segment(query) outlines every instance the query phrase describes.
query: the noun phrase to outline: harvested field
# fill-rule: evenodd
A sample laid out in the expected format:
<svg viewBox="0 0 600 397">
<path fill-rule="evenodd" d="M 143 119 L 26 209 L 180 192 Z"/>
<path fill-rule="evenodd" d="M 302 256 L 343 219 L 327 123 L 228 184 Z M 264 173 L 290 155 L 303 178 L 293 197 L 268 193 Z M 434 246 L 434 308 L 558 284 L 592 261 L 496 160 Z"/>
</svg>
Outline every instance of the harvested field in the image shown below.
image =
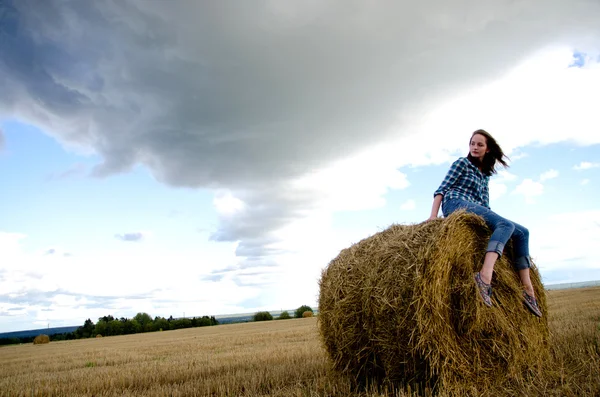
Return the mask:
<svg viewBox="0 0 600 397">
<path fill-rule="evenodd" d="M 362 396 L 366 397 L 419 395 L 408 390 L 387 391 L 370 384 L 365 390 L 352 390 L 349 381 L 336 375 L 329 368 L 329 360 L 319 340 L 316 317 L 311 318 L 229 325 L 95 339 L 54 342 L 44 345 L 7 346 L 0 348 L 0 396 L 239 396 Z M 545 369 L 554 373 L 553 382 L 545 384 L 530 383 L 511 389 L 496 390 L 494 396 L 596 396 L 600 395 L 600 286 L 586 289 L 549 291 L 547 297 L 551 360 Z M 475 389 L 470 394 L 481 395 Z"/>
</svg>

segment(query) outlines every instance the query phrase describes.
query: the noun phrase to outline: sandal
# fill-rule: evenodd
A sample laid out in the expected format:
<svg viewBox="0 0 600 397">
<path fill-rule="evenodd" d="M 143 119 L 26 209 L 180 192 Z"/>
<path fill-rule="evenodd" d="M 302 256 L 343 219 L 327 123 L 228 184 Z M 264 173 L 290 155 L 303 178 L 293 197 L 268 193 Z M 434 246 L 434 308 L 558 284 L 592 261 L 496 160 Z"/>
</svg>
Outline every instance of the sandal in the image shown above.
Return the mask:
<svg viewBox="0 0 600 397">
<path fill-rule="evenodd" d="M 524 301 L 526 307 L 536 316 L 541 318 L 542 317 L 542 313 L 540 309 L 539 308 L 536 298 L 528 294 L 527 292 L 523 291 Z"/>
<path fill-rule="evenodd" d="M 484 304 L 489 307 L 492 307 L 491 297 L 492 295 L 492 289 L 491 285 L 486 283 L 482 280 L 479 272 L 478 272 L 474 274 L 474 278 L 479 291 L 479 293 L 482 299 Z"/>
</svg>

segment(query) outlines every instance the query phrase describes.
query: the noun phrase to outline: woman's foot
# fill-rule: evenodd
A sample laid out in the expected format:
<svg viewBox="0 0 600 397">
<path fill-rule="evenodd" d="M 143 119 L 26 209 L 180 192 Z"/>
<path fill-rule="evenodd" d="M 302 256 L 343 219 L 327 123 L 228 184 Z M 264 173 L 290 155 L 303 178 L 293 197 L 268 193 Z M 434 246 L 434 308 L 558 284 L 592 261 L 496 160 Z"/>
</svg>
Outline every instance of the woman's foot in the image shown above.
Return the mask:
<svg viewBox="0 0 600 397">
<path fill-rule="evenodd" d="M 484 304 L 489 307 L 492 307 L 491 297 L 492 293 L 492 289 L 491 285 L 486 283 L 482 280 L 479 272 L 474 274 L 474 278 L 480 295 L 483 300 Z"/>
<path fill-rule="evenodd" d="M 524 301 L 525 305 L 532 313 L 538 317 L 542 318 L 542 313 L 540 309 L 539 308 L 536 298 L 525 291 L 523 291 Z"/>
</svg>

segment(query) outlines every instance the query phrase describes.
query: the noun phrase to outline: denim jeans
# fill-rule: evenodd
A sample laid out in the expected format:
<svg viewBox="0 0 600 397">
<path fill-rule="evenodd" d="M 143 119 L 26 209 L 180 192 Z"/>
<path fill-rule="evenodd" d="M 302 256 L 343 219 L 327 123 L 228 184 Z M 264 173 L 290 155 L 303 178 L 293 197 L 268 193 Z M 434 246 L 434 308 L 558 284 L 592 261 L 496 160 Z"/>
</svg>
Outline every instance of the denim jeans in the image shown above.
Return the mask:
<svg viewBox="0 0 600 397">
<path fill-rule="evenodd" d="M 505 245 L 512 236 L 515 259 L 514 265 L 516 270 L 521 270 L 530 268 L 531 264 L 529 254 L 529 233 L 528 229 L 516 223 L 506 219 L 498 215 L 486 207 L 468 201 L 457 199 L 449 199 L 442 204 L 442 211 L 445 217 L 457 210 L 464 209 L 468 212 L 476 214 L 482 217 L 485 221 L 488 227 L 493 231 L 488 244 L 487 252 L 495 252 L 502 256 Z"/>
</svg>

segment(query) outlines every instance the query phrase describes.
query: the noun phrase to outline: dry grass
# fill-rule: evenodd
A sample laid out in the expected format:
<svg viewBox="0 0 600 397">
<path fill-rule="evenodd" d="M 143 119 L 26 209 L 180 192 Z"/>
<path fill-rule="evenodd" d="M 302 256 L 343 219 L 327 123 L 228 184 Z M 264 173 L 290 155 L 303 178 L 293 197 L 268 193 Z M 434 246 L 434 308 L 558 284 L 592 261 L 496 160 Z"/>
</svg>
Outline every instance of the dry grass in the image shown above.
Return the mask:
<svg viewBox="0 0 600 397">
<path fill-rule="evenodd" d="M 542 377 L 541 366 L 549 360 L 547 316 L 537 319 L 524 308 L 521 284 L 507 254 L 502 256 L 495 266 L 493 308 L 486 308 L 480 298 L 472 275 L 481 267 L 490 233 L 482 218 L 461 211 L 439 220 L 412 225 L 394 225 L 361 241 L 342 251 L 323 272 L 320 284 L 319 309 L 320 328 L 326 348 L 337 370 L 361 383 L 366 379 L 398 386 L 410 384 L 442 390 L 447 395 L 461 396 L 480 393 L 484 385 L 491 390 L 512 389 L 528 382 L 531 376 Z M 536 269 L 532 267 L 531 276 L 542 311 L 547 313 L 546 296 Z"/>
<path fill-rule="evenodd" d="M 600 396 L 600 287 L 553 291 L 549 293 L 549 326 L 551 333 L 551 345 L 552 360 L 548 365 L 548 370 L 553 370 L 557 384 L 548 386 L 554 388 L 553 393 L 557 395 L 570 396 Z"/>
<path fill-rule="evenodd" d="M 40 346 L 28 345 L 0 347 L 0 396 L 287 396 L 332 396 L 341 397 L 410 396 L 415 394 L 407 390 L 388 392 L 372 386 L 365 391 L 353 391 L 349 382 L 331 372 L 325 351 L 321 346 L 317 330 L 317 318 L 227 325 L 134 335 L 56 342 Z M 552 361 L 548 362 L 546 370 L 556 373 L 556 382 L 544 385 L 529 384 L 511 395 L 499 390 L 495 395 L 600 396 L 600 351 L 598 346 L 600 315 L 600 287 L 586 289 L 548 292 L 549 321 Z"/>
</svg>

